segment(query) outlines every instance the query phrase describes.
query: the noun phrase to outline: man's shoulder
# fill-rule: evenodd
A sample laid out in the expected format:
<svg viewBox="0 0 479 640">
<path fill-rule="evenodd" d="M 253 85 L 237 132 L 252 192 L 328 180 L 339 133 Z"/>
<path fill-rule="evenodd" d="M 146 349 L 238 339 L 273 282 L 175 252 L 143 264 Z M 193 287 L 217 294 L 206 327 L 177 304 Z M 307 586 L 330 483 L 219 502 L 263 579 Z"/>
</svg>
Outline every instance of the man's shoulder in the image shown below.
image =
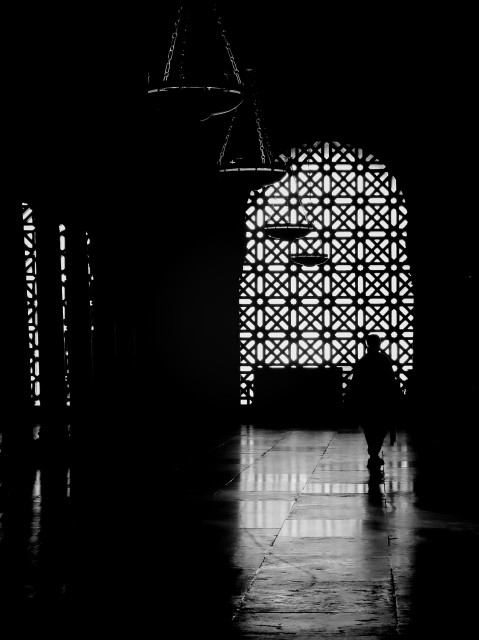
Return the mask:
<svg viewBox="0 0 479 640">
<path fill-rule="evenodd" d="M 353 368 L 354 369 L 360 369 L 366 367 L 371 367 L 385 366 L 392 367 L 392 361 L 390 357 L 383 351 L 377 352 L 367 352 L 361 357 L 357 360 Z"/>
<path fill-rule="evenodd" d="M 389 355 L 383 351 L 380 351 L 378 354 L 384 362 L 390 364 L 388 365 L 392 365 L 392 361 Z"/>
</svg>

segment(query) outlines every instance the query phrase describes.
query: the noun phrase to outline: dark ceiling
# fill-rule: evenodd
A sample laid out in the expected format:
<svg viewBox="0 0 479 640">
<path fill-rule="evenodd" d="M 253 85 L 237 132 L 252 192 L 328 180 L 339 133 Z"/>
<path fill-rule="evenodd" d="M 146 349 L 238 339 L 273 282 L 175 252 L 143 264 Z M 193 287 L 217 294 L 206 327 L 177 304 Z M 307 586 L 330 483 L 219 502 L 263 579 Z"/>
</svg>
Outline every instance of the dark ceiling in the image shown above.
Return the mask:
<svg viewBox="0 0 479 640">
<path fill-rule="evenodd" d="M 233 0 L 218 4 L 238 66 L 255 69 L 271 145 L 277 154 L 302 143 L 328 139 L 362 146 L 385 161 L 406 190 L 415 196 L 432 198 L 441 215 L 449 216 L 451 207 L 471 216 L 470 187 L 463 187 L 471 179 L 475 144 L 475 63 L 472 15 L 424 10 L 395 3 L 370 4 L 358 3 L 279 3 L 271 1 Z M 178 3 L 161 1 L 154 6 L 88 10 L 71 5 L 61 10 L 43 7 L 11 17 L 4 68 L 7 110 L 4 126 L 10 183 L 27 186 L 34 181 L 50 184 L 69 181 L 68 174 L 89 169 L 97 173 L 97 181 L 122 154 L 129 156 L 149 141 L 139 108 L 145 89 L 145 73 L 154 67 L 164 68 Z"/>
</svg>

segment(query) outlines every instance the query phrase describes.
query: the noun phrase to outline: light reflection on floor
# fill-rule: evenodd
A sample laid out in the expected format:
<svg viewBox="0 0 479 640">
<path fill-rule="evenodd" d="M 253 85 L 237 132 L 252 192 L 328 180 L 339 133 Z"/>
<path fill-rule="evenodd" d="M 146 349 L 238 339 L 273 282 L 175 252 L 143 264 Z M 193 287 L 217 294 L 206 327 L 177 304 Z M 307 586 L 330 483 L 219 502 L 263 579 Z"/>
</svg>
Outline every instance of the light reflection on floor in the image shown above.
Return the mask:
<svg viewBox="0 0 479 640">
<path fill-rule="evenodd" d="M 268 529 L 281 527 L 288 516 L 290 510 L 295 501 L 285 500 L 249 500 L 241 502 L 241 506 L 238 512 L 238 524 L 239 528 L 264 528 Z"/>
<path fill-rule="evenodd" d="M 39 498 L 41 495 L 41 471 L 38 469 L 35 474 L 35 478 L 33 486 L 32 495 L 33 498 Z"/>
<path fill-rule="evenodd" d="M 311 520 L 303 519 L 286 520 L 279 534 L 280 536 L 284 536 L 296 538 L 311 537 L 355 537 L 361 535 L 363 522 L 361 519 L 315 519 Z"/>
<path fill-rule="evenodd" d="M 166 518 L 174 524 L 174 536 L 168 536 L 166 548 L 171 559 L 173 575 L 178 575 L 179 593 L 184 589 L 185 577 L 194 582 L 194 597 L 198 599 L 205 581 L 210 589 L 216 589 L 228 606 L 238 638 L 259 639 L 272 638 L 397 637 L 417 615 L 435 616 L 437 598 L 444 604 L 451 597 L 460 607 L 464 589 L 454 596 L 461 584 L 443 576 L 444 566 L 449 563 L 448 576 L 457 577 L 458 567 L 474 559 L 470 550 L 478 547 L 479 527 L 455 513 L 438 512 L 421 506 L 417 490 L 419 468 L 417 454 L 407 435 L 399 432 L 397 445 L 384 444 L 383 454 L 385 462 L 383 475 L 371 476 L 368 470 L 366 445 L 362 431 L 267 430 L 248 426 L 208 454 L 199 453 L 193 468 L 190 459 L 178 476 L 166 478 L 170 498 Z M 61 594 L 68 590 L 64 570 L 68 528 L 62 515 L 70 497 L 70 471 L 41 468 L 32 473 L 28 486 L 31 513 L 17 512 L 18 520 L 0 519 L 0 538 L 6 558 L 19 539 L 18 529 L 25 534 L 27 556 L 34 569 L 33 575 L 55 584 Z M 27 583 L 27 590 L 35 596 L 44 588 L 39 581 Z M 199 611 L 215 601 L 206 587 Z M 200 556 L 201 570 L 194 576 L 190 569 Z M 454 557 L 448 559 L 445 550 L 454 548 Z M 8 539 L 8 522 L 16 537 Z M 150 531 L 156 543 L 157 530 Z"/>
<path fill-rule="evenodd" d="M 336 494 L 340 495 L 349 494 L 367 494 L 369 490 L 369 487 L 367 483 L 353 483 L 331 482 L 326 482 L 322 483 L 309 483 L 305 485 L 303 493 L 310 494 Z"/>
<path fill-rule="evenodd" d="M 462 533 L 467 530 L 461 522 L 428 512 L 418 506 L 416 488 L 418 468 L 415 450 L 406 434 L 399 432 L 397 443 L 392 446 L 386 441 L 383 450 L 384 466 L 382 475 L 371 475 L 366 465 L 368 457 L 365 439 L 362 431 L 267 430 L 250 425 L 216 452 L 209 465 L 220 471 L 222 481 L 200 505 L 207 538 L 217 541 L 231 579 L 228 596 L 233 612 L 233 625 L 239 638 L 344 637 L 396 638 L 414 619 L 416 602 L 422 603 L 426 589 L 417 588 L 416 576 L 426 544 L 444 531 Z M 428 561 L 427 567 L 436 566 L 433 545 L 432 564 Z"/>
<path fill-rule="evenodd" d="M 403 623 L 407 605 L 404 599 L 409 587 L 407 577 L 401 573 L 406 565 L 404 554 L 397 548 L 403 529 L 415 530 L 417 514 L 413 506 L 414 484 L 414 456 L 403 434 L 395 446 L 385 445 L 383 452 L 385 460 L 384 474 L 372 480 L 366 466 L 367 455 L 364 437 L 361 431 L 335 432 L 296 431 L 267 433 L 250 426 L 239 442 L 242 457 L 253 452 L 258 456 L 221 494 L 223 500 L 239 500 L 240 506 L 237 512 L 237 547 L 243 551 L 235 560 L 245 568 L 252 565 L 249 587 L 235 600 L 238 604 L 234 618 L 237 630 L 249 637 L 274 632 L 267 616 L 274 612 L 276 621 L 281 620 L 282 633 L 297 633 L 301 628 L 290 619 L 297 597 L 301 594 L 304 629 L 322 631 L 332 623 L 325 612 L 312 624 L 306 612 L 322 611 L 321 598 L 326 603 L 338 584 L 336 608 L 330 603 L 335 614 L 342 614 L 343 632 L 365 628 L 366 620 L 374 620 L 379 634 L 398 631 L 399 615 L 392 590 L 397 589 Z M 261 543 L 251 544 L 250 532 L 262 530 L 266 533 Z M 311 575 L 320 586 L 326 578 L 329 592 L 314 591 Z M 350 613 L 355 610 L 355 602 L 361 602 L 362 620 Z M 307 558 L 308 571 L 297 572 L 295 567 L 304 566 L 303 558 Z M 395 569 L 398 573 L 395 583 L 390 582 Z M 368 585 L 364 593 L 357 588 L 364 583 Z"/>
<path fill-rule="evenodd" d="M 267 491 L 301 491 L 305 485 L 308 479 L 308 474 L 288 473 L 255 473 L 249 470 L 241 474 L 238 484 L 238 491 L 256 491 L 260 492 Z"/>
</svg>

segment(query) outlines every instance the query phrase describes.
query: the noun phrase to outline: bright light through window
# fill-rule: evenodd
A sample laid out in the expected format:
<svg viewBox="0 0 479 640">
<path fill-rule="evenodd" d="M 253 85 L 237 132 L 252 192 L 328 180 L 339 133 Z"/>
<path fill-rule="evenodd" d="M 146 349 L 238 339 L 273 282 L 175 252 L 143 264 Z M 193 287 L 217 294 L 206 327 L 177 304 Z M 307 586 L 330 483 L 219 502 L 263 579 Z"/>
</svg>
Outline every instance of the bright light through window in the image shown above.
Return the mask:
<svg viewBox="0 0 479 640">
<path fill-rule="evenodd" d="M 36 230 L 32 208 L 27 203 L 22 203 L 23 226 L 27 304 L 30 371 L 31 395 L 35 406 L 40 406 L 40 372 L 39 349 L 38 314 L 37 263 L 36 240 Z"/>
<path fill-rule="evenodd" d="M 407 212 L 404 199 L 395 179 L 377 158 L 349 145 L 325 142 L 302 146 L 291 151 L 291 171 L 282 181 L 251 193 L 246 214 L 247 250 L 240 287 L 241 404 L 251 404 L 254 392 L 253 367 L 310 367 L 334 365 L 342 367 L 345 382 L 354 363 L 364 352 L 364 337 L 372 331 L 384 338 L 382 346 L 393 360 L 402 385 L 406 382 L 413 360 L 413 291 L 406 249 L 407 233 Z M 266 224 L 289 225 L 312 224 L 311 233 L 291 243 L 264 234 Z M 292 255 L 313 256 L 319 253 L 328 254 L 329 260 L 321 266 L 299 266 L 290 259 Z"/>
<path fill-rule="evenodd" d="M 70 406 L 70 369 L 69 360 L 68 337 L 67 314 L 67 300 L 66 289 L 67 285 L 66 264 L 66 229 L 64 225 L 60 223 L 59 227 L 61 281 L 62 301 L 63 339 L 64 345 L 64 367 L 65 377 L 66 399 L 66 406 Z"/>
</svg>

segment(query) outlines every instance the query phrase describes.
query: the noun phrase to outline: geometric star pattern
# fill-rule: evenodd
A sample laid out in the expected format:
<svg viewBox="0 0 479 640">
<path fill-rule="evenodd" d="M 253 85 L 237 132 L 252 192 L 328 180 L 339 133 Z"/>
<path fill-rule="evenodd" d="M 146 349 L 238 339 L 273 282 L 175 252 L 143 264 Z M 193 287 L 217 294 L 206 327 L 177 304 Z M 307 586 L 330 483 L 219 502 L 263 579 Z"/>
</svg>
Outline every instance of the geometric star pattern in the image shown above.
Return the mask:
<svg viewBox="0 0 479 640">
<path fill-rule="evenodd" d="M 300 367 L 337 366 L 342 368 L 345 388 L 353 365 L 364 353 L 364 340 L 367 333 L 374 332 L 381 336 L 383 348 L 390 357 L 403 388 L 413 365 L 413 289 L 407 255 L 407 212 L 404 198 L 394 178 L 378 159 L 358 148 L 336 142 L 319 142 L 293 149 L 290 153 L 288 174 L 279 182 L 251 192 L 246 213 L 246 254 L 240 285 L 240 404 L 251 404 L 254 393 L 254 367 Z M 292 242 L 266 237 L 264 224 L 297 224 L 303 222 L 311 223 L 312 229 L 308 236 Z M 290 257 L 293 253 L 310 254 L 317 252 L 329 254 L 329 260 L 321 266 L 303 266 L 295 264 Z"/>
</svg>

